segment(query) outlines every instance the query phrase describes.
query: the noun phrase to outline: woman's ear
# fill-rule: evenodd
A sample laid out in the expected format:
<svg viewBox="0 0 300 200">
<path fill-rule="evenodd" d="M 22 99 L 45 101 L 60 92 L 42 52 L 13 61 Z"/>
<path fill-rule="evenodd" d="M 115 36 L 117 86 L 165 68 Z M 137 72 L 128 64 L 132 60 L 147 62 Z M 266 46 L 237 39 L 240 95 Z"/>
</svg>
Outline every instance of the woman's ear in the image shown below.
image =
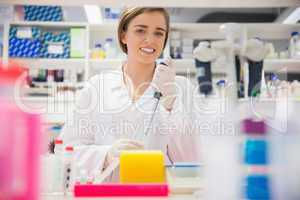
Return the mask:
<svg viewBox="0 0 300 200">
<path fill-rule="evenodd" d="M 121 41 L 124 45 L 128 43 L 127 42 L 126 32 L 122 32 L 121 35 Z"/>
</svg>

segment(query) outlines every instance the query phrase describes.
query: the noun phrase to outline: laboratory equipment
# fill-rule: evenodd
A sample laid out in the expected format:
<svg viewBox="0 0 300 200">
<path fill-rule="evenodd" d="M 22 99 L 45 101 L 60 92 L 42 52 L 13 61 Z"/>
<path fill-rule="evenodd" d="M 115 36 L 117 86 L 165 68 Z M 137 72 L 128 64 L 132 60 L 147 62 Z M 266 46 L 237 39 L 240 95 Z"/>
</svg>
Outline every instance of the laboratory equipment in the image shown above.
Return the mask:
<svg viewBox="0 0 300 200">
<path fill-rule="evenodd" d="M 244 141 L 243 156 L 244 157 L 242 160 L 246 172 L 244 174 L 244 182 L 242 190 L 244 194 L 243 197 L 250 200 L 263 199 L 271 199 L 271 184 L 269 170 L 269 142 L 266 136 L 267 134 L 267 130 L 265 122 L 260 120 L 248 119 L 242 120 L 242 131 L 246 136 Z"/>
<path fill-rule="evenodd" d="M 71 146 L 67 146 L 66 145 L 65 150 L 63 153 L 63 166 L 64 180 L 63 178 L 64 183 L 64 187 L 65 193 L 67 193 L 73 189 L 74 179 L 73 174 L 73 162 L 74 148 Z"/>
<path fill-rule="evenodd" d="M 177 31 L 173 31 L 171 32 L 170 33 L 170 54 L 171 58 L 175 59 L 179 59 L 182 58 L 182 47 L 181 36 L 181 32 Z"/>
<path fill-rule="evenodd" d="M 46 154 L 41 156 L 41 192 L 44 194 L 58 194 L 62 195 L 64 192 L 64 184 L 63 161 L 62 156 L 59 154 Z"/>
<path fill-rule="evenodd" d="M 203 177 L 201 171 L 202 166 L 198 163 L 180 162 L 175 162 L 174 164 L 166 166 L 167 179 L 170 189 L 170 193 L 173 194 L 192 194 L 199 191 L 203 191 Z"/>
<path fill-rule="evenodd" d="M 54 153 L 58 155 L 58 154 L 62 154 L 63 152 L 63 141 L 60 139 L 56 139 L 54 142 L 55 146 L 54 151 Z"/>
<path fill-rule="evenodd" d="M 115 41 L 111 38 L 107 38 L 105 41 L 104 45 L 103 49 L 104 48 L 105 54 L 106 56 L 104 57 L 108 59 L 112 59 L 116 58 L 116 48 L 114 42 Z"/>
<path fill-rule="evenodd" d="M 106 55 L 105 52 L 102 47 L 101 43 L 98 43 L 94 45 L 96 46 L 92 49 L 91 56 L 92 59 L 104 59 Z"/>
<path fill-rule="evenodd" d="M 169 193 L 169 188 L 167 184 L 102 184 L 98 185 L 92 184 L 86 184 L 82 185 L 80 184 L 76 184 L 74 190 L 74 196 L 77 197 L 167 197 Z"/>
<path fill-rule="evenodd" d="M 296 59 L 300 58 L 300 47 L 299 32 L 292 32 L 291 35 L 289 49 L 289 57 L 293 59 L 298 58 Z"/>
<path fill-rule="evenodd" d="M 120 157 L 120 183 L 165 183 L 166 181 L 165 171 L 164 164 L 164 157 L 162 151 L 145 151 L 139 150 L 141 151 L 122 151 Z"/>
<path fill-rule="evenodd" d="M 0 124 L 1 128 L 0 137 L 0 199 L 11 200 L 23 199 L 24 200 L 35 200 L 39 199 L 39 156 L 41 148 L 41 128 L 40 126 L 41 122 L 39 116 L 24 112 L 13 102 L 13 89 L 15 86 L 20 86 L 17 80 L 23 75 L 23 71 L 19 68 L 10 64 L 7 66 L 0 66 L 0 113 Z"/>
</svg>

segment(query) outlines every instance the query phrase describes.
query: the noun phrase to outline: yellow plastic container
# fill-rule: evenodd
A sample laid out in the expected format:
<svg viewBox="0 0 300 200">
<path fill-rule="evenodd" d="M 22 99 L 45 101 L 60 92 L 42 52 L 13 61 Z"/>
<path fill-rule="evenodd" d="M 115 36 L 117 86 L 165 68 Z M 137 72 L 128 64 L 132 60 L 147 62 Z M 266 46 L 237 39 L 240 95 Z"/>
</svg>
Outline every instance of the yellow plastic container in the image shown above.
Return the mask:
<svg viewBox="0 0 300 200">
<path fill-rule="evenodd" d="M 166 183 L 166 178 L 164 164 L 164 157 L 162 151 L 122 151 L 120 157 L 120 182 L 123 183 Z"/>
</svg>

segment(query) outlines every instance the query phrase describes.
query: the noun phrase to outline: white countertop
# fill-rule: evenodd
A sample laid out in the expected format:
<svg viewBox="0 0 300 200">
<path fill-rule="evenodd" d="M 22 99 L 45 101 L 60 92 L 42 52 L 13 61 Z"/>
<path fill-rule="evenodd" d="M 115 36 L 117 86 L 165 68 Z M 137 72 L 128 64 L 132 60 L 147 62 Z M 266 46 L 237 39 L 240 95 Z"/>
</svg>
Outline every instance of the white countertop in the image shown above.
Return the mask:
<svg viewBox="0 0 300 200">
<path fill-rule="evenodd" d="M 199 198 L 199 196 L 195 195 L 170 195 L 169 197 L 114 197 L 110 198 L 106 197 L 85 198 L 76 198 L 71 195 L 56 195 L 51 194 L 47 195 L 41 195 L 41 200 L 74 200 L 87 200 L 96 199 L 115 200 L 131 200 L 134 198 L 134 200 L 145 200 L 143 199 L 152 200 L 198 200 Z"/>
</svg>

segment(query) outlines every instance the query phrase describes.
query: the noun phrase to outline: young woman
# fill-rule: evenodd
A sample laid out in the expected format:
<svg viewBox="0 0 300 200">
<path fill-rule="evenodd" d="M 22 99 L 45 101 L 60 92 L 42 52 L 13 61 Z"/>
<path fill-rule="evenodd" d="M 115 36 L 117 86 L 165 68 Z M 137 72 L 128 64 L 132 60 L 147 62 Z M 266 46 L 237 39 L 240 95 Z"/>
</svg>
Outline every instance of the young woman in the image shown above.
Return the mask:
<svg viewBox="0 0 300 200">
<path fill-rule="evenodd" d="M 123 52 L 127 54 L 127 60 L 116 70 L 102 73 L 92 78 L 76 99 L 76 107 L 73 118 L 68 120 L 62 131 L 61 138 L 65 143 L 78 146 L 76 153 L 77 167 L 87 169 L 89 174 L 93 174 L 106 167 L 114 157 L 117 157 L 122 150 L 152 149 L 164 151 L 165 156 L 165 162 L 169 164 L 175 162 L 199 162 L 199 140 L 197 131 L 193 125 L 195 119 L 192 100 L 193 87 L 187 79 L 183 77 L 175 76 L 175 70 L 170 59 L 161 64 L 156 64 L 157 60 L 162 53 L 167 41 L 169 32 L 169 16 L 164 8 L 149 8 L 133 7 L 125 10 L 120 19 L 118 29 L 118 37 L 120 46 Z"/>
</svg>

